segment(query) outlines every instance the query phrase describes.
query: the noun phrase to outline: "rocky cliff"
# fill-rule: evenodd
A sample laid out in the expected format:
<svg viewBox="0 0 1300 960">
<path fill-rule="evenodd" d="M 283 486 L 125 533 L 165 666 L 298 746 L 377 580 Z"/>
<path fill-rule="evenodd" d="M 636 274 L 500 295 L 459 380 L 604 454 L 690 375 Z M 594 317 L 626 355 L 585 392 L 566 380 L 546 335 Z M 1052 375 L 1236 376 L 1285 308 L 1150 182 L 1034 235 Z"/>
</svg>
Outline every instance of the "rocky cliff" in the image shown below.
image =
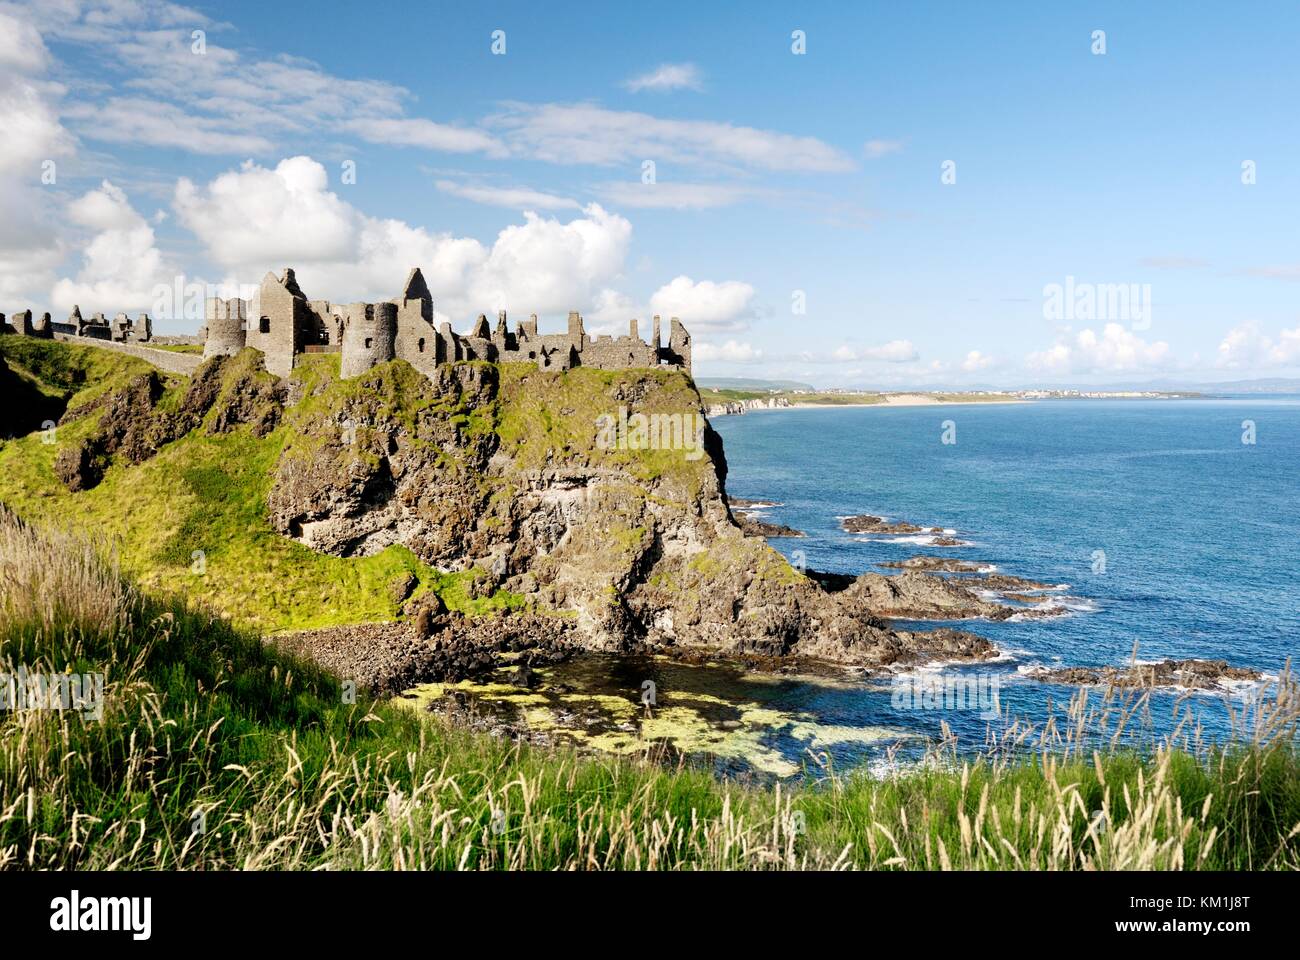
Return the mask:
<svg viewBox="0 0 1300 960">
<path fill-rule="evenodd" d="M 978 657 L 992 654 L 985 641 L 953 631 L 925 634 L 893 631 L 874 617 L 861 591 L 830 593 L 791 566 L 762 540 L 745 536 L 729 512 L 725 496 L 726 463 L 719 436 L 705 426 L 702 450 L 601 448 L 597 420 L 618 414 L 704 419 L 700 396 L 684 373 L 661 371 L 538 371 L 522 365 L 456 364 L 425 378 L 400 361 L 377 368 L 356 381 L 319 385 L 290 408 L 291 437 L 276 467 L 268 504 L 275 529 L 317 550 L 344 556 L 371 553 L 393 543 L 403 543 L 425 562 L 446 570 L 482 569 L 490 587 L 503 587 L 545 608 L 572 612 L 579 635 L 588 646 L 617 650 L 641 643 L 702 647 L 728 652 L 807 656 L 841 662 L 876 663 L 933 655 Z"/>
<path fill-rule="evenodd" d="M 591 649 L 620 650 L 646 645 L 755 656 L 800 657 L 862 665 L 993 656 L 989 643 L 962 631 L 895 631 L 884 618 L 903 610 L 935 609 L 935 584 L 919 574 L 886 591 L 870 573 L 853 589 L 828 589 L 792 567 L 759 536 L 746 536 L 727 507 L 725 457 L 689 375 L 673 370 L 543 372 L 528 364 L 456 363 L 425 377 L 401 360 L 382 364 L 356 379 L 338 379 L 335 356 L 310 357 L 285 381 L 267 375 L 256 350 L 233 357 L 213 359 L 171 386 L 147 372 L 63 415 L 57 448 L 27 441 L 0 456 L 31 479 L 15 485 L 0 478 L 0 496 L 35 516 L 98 516 L 122 536 L 130 563 L 149 583 L 184 583 L 187 591 L 272 630 L 348 624 L 397 614 L 415 622 L 414 599 L 444 592 L 454 610 L 528 608 L 565 625 L 566 636 Z M 639 442 L 635 430 L 612 439 L 600 423 L 628 426 L 640 420 L 674 426 Z"/>
</svg>

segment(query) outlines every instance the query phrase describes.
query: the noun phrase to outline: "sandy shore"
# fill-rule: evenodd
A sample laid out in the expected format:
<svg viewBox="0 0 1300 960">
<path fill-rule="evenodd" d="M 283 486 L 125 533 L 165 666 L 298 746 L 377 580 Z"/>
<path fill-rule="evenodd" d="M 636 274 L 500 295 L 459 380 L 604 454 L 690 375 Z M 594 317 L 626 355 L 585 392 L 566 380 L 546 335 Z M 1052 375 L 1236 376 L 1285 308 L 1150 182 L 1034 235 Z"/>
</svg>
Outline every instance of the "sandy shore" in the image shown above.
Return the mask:
<svg viewBox="0 0 1300 960">
<path fill-rule="evenodd" d="M 941 400 L 919 394 L 891 394 L 885 396 L 882 402 L 868 403 L 793 403 L 788 407 L 758 408 L 779 410 L 784 409 L 815 408 L 826 409 L 845 408 L 921 406 L 977 405 L 1025 404 L 1033 401 L 1014 398 L 991 400 Z"/>
</svg>

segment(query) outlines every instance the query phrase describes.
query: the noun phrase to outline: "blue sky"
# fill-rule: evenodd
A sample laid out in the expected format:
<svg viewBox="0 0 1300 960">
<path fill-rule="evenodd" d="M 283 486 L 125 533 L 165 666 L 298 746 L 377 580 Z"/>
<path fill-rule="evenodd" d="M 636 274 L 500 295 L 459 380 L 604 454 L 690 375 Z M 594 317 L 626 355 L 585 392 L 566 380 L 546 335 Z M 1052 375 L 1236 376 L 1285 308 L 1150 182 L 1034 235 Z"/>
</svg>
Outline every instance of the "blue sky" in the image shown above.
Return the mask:
<svg viewBox="0 0 1300 960">
<path fill-rule="evenodd" d="M 579 308 L 595 329 L 625 329 L 628 317 L 678 313 L 696 336 L 698 375 L 778 376 L 831 385 L 1016 385 L 1300 375 L 1300 258 L 1294 221 L 1300 189 L 1299 74 L 1292 66 L 1300 20 L 1293 4 L 744 4 L 171 4 L 57 0 L 30 6 L 0 2 L 0 125 L 12 146 L 0 162 L 0 310 L 153 310 L 161 332 L 197 326 L 158 297 L 178 284 L 255 283 L 266 270 L 293 264 L 309 296 L 345 301 L 393 297 L 409 265 L 425 266 L 438 310 L 462 330 L 478 312 L 541 313 L 544 326 Z M 1099 304 L 1052 312 L 1048 290 L 1067 281 Z M 792 52 L 793 31 L 804 31 L 805 53 Z M 504 54 L 493 52 L 493 31 L 504 31 Z M 1130 302 L 1106 300 L 1121 285 Z"/>
</svg>

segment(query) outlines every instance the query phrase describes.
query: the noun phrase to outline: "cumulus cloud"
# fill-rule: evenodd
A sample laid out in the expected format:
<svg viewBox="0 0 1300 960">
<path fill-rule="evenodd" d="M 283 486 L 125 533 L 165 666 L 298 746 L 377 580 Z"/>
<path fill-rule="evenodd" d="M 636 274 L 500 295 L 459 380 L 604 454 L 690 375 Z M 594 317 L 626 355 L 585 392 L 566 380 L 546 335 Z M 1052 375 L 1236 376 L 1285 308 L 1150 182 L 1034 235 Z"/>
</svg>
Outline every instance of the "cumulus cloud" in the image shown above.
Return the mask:
<svg viewBox="0 0 1300 960">
<path fill-rule="evenodd" d="M 665 63 L 650 71 L 632 78 L 625 82 L 624 86 L 631 92 L 651 91 L 664 92 L 684 89 L 701 90 L 703 85 L 701 74 L 697 66 L 691 63 L 683 63 L 677 64 Z"/>
<path fill-rule="evenodd" d="M 447 180 L 439 180 L 434 183 L 439 191 L 477 203 L 520 210 L 578 209 L 582 206 L 574 199 L 523 187 L 504 187 L 489 185 L 468 184 Z"/>
<path fill-rule="evenodd" d="M 106 179 L 98 189 L 88 192 L 68 204 L 67 214 L 73 222 L 94 233 L 84 252 L 82 265 L 75 278 L 62 278 L 55 284 L 51 296 L 54 307 L 65 310 L 83 303 L 89 312 L 135 311 L 149 309 L 154 299 L 154 286 L 167 281 L 169 272 L 157 247 L 152 226 L 131 206 L 127 194 Z"/>
<path fill-rule="evenodd" d="M 729 339 L 723 343 L 717 344 L 706 342 L 698 342 L 693 345 L 693 362 L 708 361 L 743 363 L 757 362 L 763 358 L 762 351 L 747 342 L 741 342 L 734 339 Z"/>
<path fill-rule="evenodd" d="M 284 159 L 272 171 L 247 160 L 239 170 L 222 174 L 202 189 L 187 178 L 179 179 L 172 202 L 182 224 L 195 233 L 218 263 L 236 269 L 294 260 L 313 261 L 341 260 L 357 253 L 358 213 L 329 190 L 325 168 L 306 155 Z"/>
<path fill-rule="evenodd" d="M 1026 362 L 1030 368 L 1047 373 L 1115 373 L 1162 369 L 1170 365 L 1172 361 L 1168 343 L 1163 341 L 1149 342 L 1117 323 L 1107 323 L 1100 334 L 1089 328 L 1080 331 L 1072 338 L 1064 336 L 1048 349 L 1030 354 Z"/>
<path fill-rule="evenodd" d="M 970 350 L 960 365 L 964 372 L 976 372 L 990 368 L 995 362 L 993 358 L 984 354 L 978 350 Z"/>
<path fill-rule="evenodd" d="M 1300 365 L 1300 326 L 1289 330 L 1283 328 L 1275 338 L 1263 332 L 1257 323 L 1249 321 L 1234 328 L 1224 337 L 1218 348 L 1217 365 L 1223 368 L 1234 369 L 1257 367 L 1287 367 Z"/>
<path fill-rule="evenodd" d="M 271 265 L 293 265 L 308 296 L 331 299 L 383 299 L 395 295 L 408 267 L 420 265 L 434 294 L 438 310 L 452 319 L 502 309 L 543 314 L 560 313 L 595 303 L 621 274 L 631 238 L 631 223 L 593 203 L 568 223 L 526 212 L 522 223 L 505 226 L 489 246 L 475 239 L 437 233 L 399 220 L 368 217 L 329 190 L 326 169 L 310 157 L 292 157 L 269 169 L 249 162 L 201 187 L 182 179 L 173 201 L 181 223 L 196 234 L 217 264 L 254 281 Z"/>
<path fill-rule="evenodd" d="M 54 270 L 63 257 L 63 243 L 57 228 L 59 220 L 54 187 L 41 181 L 47 171 L 57 176 L 59 162 L 72 151 L 76 141 L 60 123 L 58 103 L 64 88 L 43 78 L 50 63 L 50 55 L 37 28 L 18 10 L 0 12 L 0 130 L 4 131 L 4 148 L 0 152 L 0 265 L 0 295 L 9 310 L 41 305 L 56 275 Z"/>
<path fill-rule="evenodd" d="M 652 294 L 650 305 L 653 313 L 666 317 L 677 316 L 693 332 L 736 330 L 744 329 L 752 318 L 753 286 L 739 281 L 716 282 L 705 280 L 697 282 L 682 274 Z"/>
<path fill-rule="evenodd" d="M 902 363 L 914 361 L 919 358 L 919 353 L 911 341 L 904 339 L 897 339 L 881 345 L 863 348 L 857 348 L 843 344 L 832 353 L 833 360 L 841 362 L 876 361 L 892 363 Z"/>
</svg>

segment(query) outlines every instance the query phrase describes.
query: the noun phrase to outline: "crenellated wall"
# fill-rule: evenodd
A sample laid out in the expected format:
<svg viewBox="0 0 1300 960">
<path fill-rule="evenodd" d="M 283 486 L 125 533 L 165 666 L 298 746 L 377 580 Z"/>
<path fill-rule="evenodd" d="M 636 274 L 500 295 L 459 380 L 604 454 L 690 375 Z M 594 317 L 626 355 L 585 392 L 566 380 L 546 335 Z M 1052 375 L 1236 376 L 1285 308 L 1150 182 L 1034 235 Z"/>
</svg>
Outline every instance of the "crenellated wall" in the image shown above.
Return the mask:
<svg viewBox="0 0 1300 960">
<path fill-rule="evenodd" d="M 577 366 L 617 369 L 669 366 L 691 369 L 690 336 L 677 318 L 671 320 L 669 344 L 662 345 L 660 317 L 654 316 L 652 342 L 641 340 L 636 319 L 630 321 L 627 336 L 588 336 L 580 313 L 570 312 L 565 333 L 539 334 L 536 314 L 510 328 L 505 310 L 499 312 L 494 326 L 481 314 L 468 334 L 460 335 L 445 320 L 436 326 L 431 294 L 419 268 L 411 269 L 399 298 L 375 304 L 357 303 L 341 307 L 322 300 L 309 301 L 299 288 L 292 269 L 286 268 L 279 278 L 269 272 L 262 281 L 257 302 L 208 300 L 204 356 L 236 352 L 246 345 L 264 352 L 267 370 L 279 376 L 287 376 L 302 353 L 338 350 L 342 377 L 355 377 L 378 364 L 399 357 L 428 375 L 440 364 L 458 361 L 532 362 L 541 369 L 564 370 Z"/>
</svg>

